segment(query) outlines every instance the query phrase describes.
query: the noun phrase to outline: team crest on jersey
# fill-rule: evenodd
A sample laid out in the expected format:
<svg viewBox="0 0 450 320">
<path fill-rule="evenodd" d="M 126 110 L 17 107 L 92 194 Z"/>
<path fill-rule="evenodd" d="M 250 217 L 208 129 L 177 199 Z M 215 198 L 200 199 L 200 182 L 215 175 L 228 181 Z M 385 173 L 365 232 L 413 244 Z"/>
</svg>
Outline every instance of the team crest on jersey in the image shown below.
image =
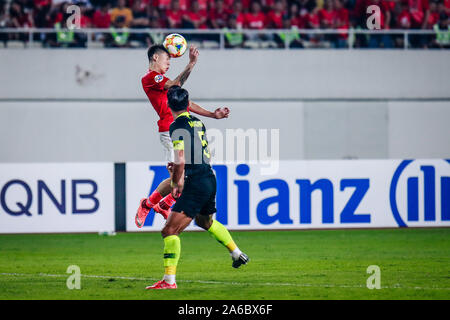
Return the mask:
<svg viewBox="0 0 450 320">
<path fill-rule="evenodd" d="M 156 83 L 158 83 L 162 81 L 163 80 L 163 76 L 161 75 L 156 75 L 154 79 Z"/>
</svg>

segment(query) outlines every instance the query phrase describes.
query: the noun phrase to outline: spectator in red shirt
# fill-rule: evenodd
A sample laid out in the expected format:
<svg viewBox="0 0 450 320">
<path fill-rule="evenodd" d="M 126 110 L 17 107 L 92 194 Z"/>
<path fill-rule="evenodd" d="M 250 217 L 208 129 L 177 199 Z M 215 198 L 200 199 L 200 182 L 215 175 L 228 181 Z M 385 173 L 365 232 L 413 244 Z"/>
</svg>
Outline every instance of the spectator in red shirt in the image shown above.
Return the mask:
<svg viewBox="0 0 450 320">
<path fill-rule="evenodd" d="M 262 0 L 261 3 L 261 4 L 264 9 L 264 11 L 269 12 L 275 9 L 276 2 L 281 0 Z M 283 7 L 285 4 L 286 3 L 283 3 Z"/>
<path fill-rule="evenodd" d="M 179 4 L 180 10 L 185 11 L 189 9 L 189 0 L 178 0 Z M 174 0 L 172 0 L 173 3 Z"/>
<path fill-rule="evenodd" d="M 343 48 L 348 46 L 347 42 L 349 25 L 350 25 L 349 18 L 349 11 L 343 5 L 342 0 L 334 0 L 335 8 L 335 15 L 334 28 L 335 28 L 341 31 L 338 35 L 336 41 L 336 47 Z"/>
<path fill-rule="evenodd" d="M 440 17 L 438 9 L 438 1 L 436 0 L 432 0 L 429 4 L 429 11 L 425 18 L 427 18 L 423 23 L 423 28 L 428 29 L 433 29 L 434 25 L 438 22 Z M 434 36 L 430 35 L 424 35 L 420 36 L 420 47 L 424 48 L 428 48 L 430 45 L 433 46 L 433 40 Z"/>
<path fill-rule="evenodd" d="M 274 9 L 268 13 L 267 20 L 268 20 L 267 27 L 269 28 L 278 29 L 282 29 L 283 27 L 283 16 L 285 13 L 285 9 L 283 1 L 277 0 L 274 5 Z M 290 25 L 291 21 L 289 21 Z"/>
<path fill-rule="evenodd" d="M 200 12 L 201 11 L 207 11 L 209 6 L 209 2 L 215 1 L 213 0 L 196 0 L 198 3 Z"/>
<path fill-rule="evenodd" d="M 318 15 L 319 13 L 320 26 L 325 29 L 329 29 L 334 27 L 336 15 L 336 12 L 334 8 L 334 4 L 332 0 L 325 0 L 323 8 L 319 10 Z"/>
<path fill-rule="evenodd" d="M 250 10 L 251 4 L 253 0 L 234 0 L 236 1 L 234 2 L 239 1 L 242 3 L 243 11 L 248 12 Z"/>
<path fill-rule="evenodd" d="M 109 7 L 110 9 L 109 3 L 105 3 L 100 7 L 101 8 L 96 10 L 93 16 L 93 26 L 96 28 L 109 28 L 111 23 L 111 18 L 109 12 Z"/>
<path fill-rule="evenodd" d="M 428 16 L 428 20 L 424 22 L 424 25 L 426 29 L 432 29 L 433 27 L 439 20 L 438 2 L 436 1 L 432 1 L 429 5 L 429 10 L 430 12 Z"/>
<path fill-rule="evenodd" d="M 25 12 L 24 8 L 23 7 L 20 3 L 16 2 L 12 2 L 10 6 L 9 13 L 11 23 L 13 28 L 33 27 L 34 25 L 33 18 L 31 14 Z"/>
<path fill-rule="evenodd" d="M 438 6 L 438 10 L 440 14 L 445 14 L 447 17 L 450 16 L 450 0 L 444 0 L 440 2 L 439 2 Z"/>
<path fill-rule="evenodd" d="M 81 17 L 80 18 L 80 27 L 83 28 L 91 28 L 92 26 L 92 21 L 91 16 L 87 15 L 89 14 L 89 11 L 86 3 L 80 2 L 82 3 L 78 3 L 78 5 L 80 8 Z"/>
<path fill-rule="evenodd" d="M 384 5 L 386 9 L 390 11 L 392 14 L 395 10 L 395 8 L 397 1 L 393 0 L 383 0 Z"/>
<path fill-rule="evenodd" d="M 319 9 L 317 6 L 316 8 L 306 15 L 307 23 L 306 22 L 307 28 L 314 29 L 318 29 L 320 26 Z"/>
<path fill-rule="evenodd" d="M 231 11 L 232 7 L 233 9 L 234 3 L 238 0 L 224 0 L 224 3 L 226 8 Z M 234 12 L 230 12 L 231 15 L 233 13 L 234 15 Z"/>
<path fill-rule="evenodd" d="M 181 9 L 179 0 L 173 0 L 171 4 L 171 9 L 166 11 L 166 15 L 169 29 L 170 28 L 181 28 L 183 19 L 184 11 Z"/>
<path fill-rule="evenodd" d="M 246 23 L 248 28 L 251 29 L 264 29 L 266 25 L 266 16 L 261 10 L 261 6 L 259 2 L 258 1 L 254 1 L 251 5 L 251 12 L 247 13 L 246 16 Z"/>
<path fill-rule="evenodd" d="M 403 2 L 402 4 L 401 2 L 401 8 L 396 20 L 395 24 L 397 28 L 404 29 L 410 29 L 412 21 L 410 20 L 412 19 L 407 2 Z"/>
<path fill-rule="evenodd" d="M 228 18 L 230 13 L 229 12 L 225 7 L 225 5 L 224 0 L 217 0 L 215 9 L 210 12 L 210 20 L 212 28 L 219 29 L 219 28 L 223 28 L 227 26 Z"/>
<path fill-rule="evenodd" d="M 200 29 L 206 29 L 207 27 L 206 23 L 207 21 L 207 14 L 205 10 L 200 10 L 199 2 L 197 0 L 193 0 L 191 4 L 191 10 L 188 11 L 184 13 L 183 18 L 183 25 L 185 28 Z"/>
<path fill-rule="evenodd" d="M 241 1 L 240 0 L 236 0 L 233 6 L 233 15 L 235 16 L 236 20 L 236 25 L 238 29 L 245 28 L 246 26 L 246 18 L 245 14 L 243 10 L 243 5 Z"/>
<path fill-rule="evenodd" d="M 430 12 L 429 9 L 429 1 L 427 0 L 408 0 L 411 15 L 412 19 L 412 28 L 425 28 L 429 17 Z"/>
<path fill-rule="evenodd" d="M 153 6 L 155 6 L 161 11 L 167 10 L 170 9 L 171 4 L 171 0 L 154 0 L 153 2 Z"/>
<path fill-rule="evenodd" d="M 305 17 L 300 15 L 299 5 L 295 2 L 293 2 L 290 6 L 288 15 L 290 19 L 290 22 L 291 26 L 295 26 L 299 29 L 304 29 L 306 26 L 306 21 Z"/>
<path fill-rule="evenodd" d="M 335 22 L 334 27 L 338 29 L 348 29 L 350 24 L 349 19 L 349 11 L 348 9 L 344 7 L 343 2 L 340 0 L 336 0 L 334 1 L 335 11 Z"/>
</svg>

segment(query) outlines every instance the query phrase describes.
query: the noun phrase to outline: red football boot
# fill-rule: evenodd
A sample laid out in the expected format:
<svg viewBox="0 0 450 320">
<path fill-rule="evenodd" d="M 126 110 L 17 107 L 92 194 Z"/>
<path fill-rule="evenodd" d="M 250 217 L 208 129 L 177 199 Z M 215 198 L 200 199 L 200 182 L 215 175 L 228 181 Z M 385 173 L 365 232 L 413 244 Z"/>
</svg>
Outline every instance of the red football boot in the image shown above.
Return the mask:
<svg viewBox="0 0 450 320">
<path fill-rule="evenodd" d="M 147 216 L 150 211 L 151 207 L 148 207 L 146 198 L 142 198 L 144 199 L 141 199 L 139 207 L 135 217 L 135 223 L 138 228 L 142 228 L 145 222 L 145 220 Z"/>
<path fill-rule="evenodd" d="M 176 283 L 172 284 L 170 284 L 163 280 L 161 280 L 150 286 L 146 287 L 146 289 L 177 289 L 177 287 Z"/>
<path fill-rule="evenodd" d="M 167 221 L 167 219 L 171 212 L 171 208 L 169 207 L 168 206 L 164 201 L 160 201 L 160 202 L 156 204 L 153 208 L 154 211 L 160 213 Z"/>
</svg>

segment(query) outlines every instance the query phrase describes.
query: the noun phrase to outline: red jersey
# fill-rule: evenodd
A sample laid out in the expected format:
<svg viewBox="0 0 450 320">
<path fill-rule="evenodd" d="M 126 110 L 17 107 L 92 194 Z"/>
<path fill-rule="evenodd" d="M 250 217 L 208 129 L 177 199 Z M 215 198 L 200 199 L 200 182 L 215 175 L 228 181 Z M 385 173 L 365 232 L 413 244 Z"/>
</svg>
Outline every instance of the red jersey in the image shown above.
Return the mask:
<svg viewBox="0 0 450 320">
<path fill-rule="evenodd" d="M 329 11 L 325 9 L 322 9 L 318 11 L 320 22 L 325 26 L 329 28 L 333 28 L 334 26 L 334 22 L 336 18 L 336 11 L 334 10 Z"/>
<path fill-rule="evenodd" d="M 93 16 L 93 25 L 97 28 L 109 28 L 111 23 L 111 20 L 109 12 L 104 13 L 99 10 L 96 10 Z"/>
<path fill-rule="evenodd" d="M 349 26 L 349 13 L 348 9 L 344 8 L 342 8 L 335 11 L 335 15 L 337 26 L 338 27 L 348 28 Z"/>
<path fill-rule="evenodd" d="M 207 12 L 203 10 L 197 12 L 187 11 L 185 14 L 186 18 L 187 17 L 193 22 L 207 21 Z M 207 27 L 206 23 L 203 23 L 198 26 L 198 29 L 207 29 Z"/>
<path fill-rule="evenodd" d="M 200 10 L 207 10 L 208 8 L 208 2 L 210 2 L 210 0 L 197 0 Z"/>
<path fill-rule="evenodd" d="M 282 13 L 278 13 L 274 11 L 270 11 L 267 16 L 269 23 L 272 28 L 278 29 L 282 29 L 283 27 L 283 15 Z"/>
<path fill-rule="evenodd" d="M 303 17 L 299 15 L 298 15 L 291 18 L 291 25 L 297 27 L 298 29 L 302 29 L 306 28 L 306 19 Z"/>
<path fill-rule="evenodd" d="M 236 19 L 236 23 L 238 28 L 244 28 L 246 25 L 246 21 L 245 14 L 243 13 L 241 13 L 237 15 Z"/>
<path fill-rule="evenodd" d="M 184 12 L 180 10 L 176 12 L 172 10 L 166 10 L 166 17 L 171 20 L 174 25 L 173 27 L 176 28 L 180 28 L 182 25 L 182 18 L 184 14 Z"/>
<path fill-rule="evenodd" d="M 266 23 L 266 17 L 264 13 L 260 12 L 257 14 L 247 13 L 245 17 L 246 17 L 246 19 L 247 27 L 251 29 L 262 29 L 265 27 Z"/>
<path fill-rule="evenodd" d="M 397 19 L 397 27 L 401 28 L 405 28 L 409 29 L 411 25 L 411 16 L 409 10 L 410 9 L 404 9 L 398 14 Z"/>
<path fill-rule="evenodd" d="M 189 8 L 189 4 L 188 0 L 179 0 L 180 9 L 183 10 L 187 10 Z"/>
<path fill-rule="evenodd" d="M 427 21 L 429 29 L 430 28 L 431 28 L 439 21 L 439 17 L 440 17 L 438 12 L 431 12 L 429 15 L 428 21 Z"/>
<path fill-rule="evenodd" d="M 149 70 L 145 76 L 141 80 L 143 88 L 150 102 L 160 118 L 160 119 L 157 123 L 159 128 L 159 132 L 164 132 L 169 131 L 170 124 L 173 122 L 173 116 L 171 111 L 168 105 L 167 92 L 168 90 L 164 89 L 164 85 L 169 79 L 162 74 L 155 71 Z"/>
<path fill-rule="evenodd" d="M 155 1 L 157 3 L 155 3 L 157 7 L 161 10 L 168 9 L 170 8 L 171 0 L 159 0 Z"/>
<path fill-rule="evenodd" d="M 216 9 L 214 10 L 212 10 L 209 14 L 209 18 L 211 21 L 215 21 L 218 27 L 221 28 L 226 26 L 228 20 L 229 14 L 228 10 L 225 9 L 220 12 Z"/>
<path fill-rule="evenodd" d="M 318 13 L 312 12 L 308 15 L 307 22 L 308 20 L 308 27 L 311 28 L 319 28 L 320 24 L 320 21 Z"/>
</svg>

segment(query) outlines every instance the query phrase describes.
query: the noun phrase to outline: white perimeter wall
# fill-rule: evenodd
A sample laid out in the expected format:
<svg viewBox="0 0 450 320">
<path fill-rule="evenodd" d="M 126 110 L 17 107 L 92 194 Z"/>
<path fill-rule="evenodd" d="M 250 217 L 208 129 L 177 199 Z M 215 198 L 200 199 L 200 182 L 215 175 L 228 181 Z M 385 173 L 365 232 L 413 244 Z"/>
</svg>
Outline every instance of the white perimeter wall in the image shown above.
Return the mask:
<svg viewBox="0 0 450 320">
<path fill-rule="evenodd" d="M 226 129 L 279 129 L 280 135 L 279 149 L 281 160 L 304 159 L 323 159 L 450 158 L 450 102 L 249 102 L 203 101 L 203 105 L 210 109 L 222 105 L 228 105 L 233 110 L 228 120 L 205 119 L 207 129 L 218 128 L 225 137 Z M 139 161 L 164 161 L 156 127 L 157 116 L 146 102 L 25 102 L 0 102 L 0 162 L 18 162 Z"/>
<path fill-rule="evenodd" d="M 205 120 L 207 128 L 217 128 L 225 132 L 226 128 L 280 129 L 280 156 L 281 160 L 304 159 L 334 159 L 357 158 L 363 159 L 406 158 L 450 158 L 450 51 L 362 51 L 309 50 L 289 51 L 280 50 L 254 51 L 211 51 L 202 51 L 197 65 L 186 85 L 194 99 L 208 109 L 226 105 L 232 109 L 231 117 L 225 121 Z M 147 66 L 145 50 L 0 50 L 0 162 L 93 161 L 163 161 L 155 126 L 157 119 L 140 86 L 140 77 L 145 73 Z M 172 69 L 168 75 L 172 78 L 185 66 L 187 56 L 178 60 L 172 59 Z"/>
<path fill-rule="evenodd" d="M 203 50 L 200 56 L 199 61 L 186 86 L 191 92 L 194 99 L 274 99 L 377 98 L 450 98 L 450 51 L 402 50 L 292 50 L 251 50 L 227 51 Z M 140 87 L 140 78 L 145 72 L 148 66 L 145 50 L 12 50 L 0 50 L 0 98 L 34 98 L 45 99 L 49 98 L 98 99 L 141 99 L 146 98 Z M 172 60 L 172 68 L 168 74 L 172 78 L 181 71 L 187 61 L 187 55 L 181 58 Z M 77 82 L 77 67 L 90 73 L 81 82 Z"/>
</svg>

